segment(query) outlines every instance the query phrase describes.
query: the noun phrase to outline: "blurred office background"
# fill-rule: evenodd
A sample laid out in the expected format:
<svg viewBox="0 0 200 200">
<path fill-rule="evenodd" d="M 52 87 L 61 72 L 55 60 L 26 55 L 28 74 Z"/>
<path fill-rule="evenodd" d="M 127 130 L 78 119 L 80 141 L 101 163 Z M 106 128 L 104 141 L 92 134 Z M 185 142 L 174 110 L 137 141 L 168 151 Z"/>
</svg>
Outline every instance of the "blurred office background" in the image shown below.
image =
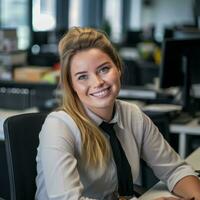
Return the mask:
<svg viewBox="0 0 200 200">
<path fill-rule="evenodd" d="M 159 72 L 158 68 L 161 61 L 161 45 L 164 38 L 179 37 L 186 35 L 194 36 L 199 34 L 199 9 L 199 0 L 177 0 L 173 1 L 157 0 L 62 0 L 50 0 L 46 1 L 42 0 L 0 0 L 0 80 L 17 80 L 22 78 L 18 76 L 21 71 L 15 68 L 30 66 L 42 66 L 59 68 L 59 61 L 57 51 L 57 45 L 59 40 L 68 29 L 73 26 L 88 26 L 103 29 L 109 36 L 112 41 L 118 49 L 123 59 L 126 66 L 132 65 L 132 72 L 140 73 L 140 76 L 132 77 L 124 77 L 123 84 L 127 84 L 142 85 L 156 81 Z M 44 68 L 41 73 L 46 72 Z M 15 59 L 18 54 L 18 60 Z"/>
<path fill-rule="evenodd" d="M 7 111 L 23 112 L 31 108 L 36 108 L 40 111 L 50 112 L 57 104 L 56 96 L 59 95 L 58 84 L 59 71 L 60 67 L 57 46 L 58 42 L 63 35 L 70 27 L 77 26 L 85 26 L 103 29 L 107 34 L 121 55 L 124 65 L 124 75 L 122 81 L 122 87 L 125 88 L 130 86 L 132 91 L 148 91 L 150 95 L 154 92 L 159 92 L 159 95 L 154 97 L 145 97 L 146 92 L 138 97 L 125 92 L 121 98 L 139 103 L 138 105 L 144 105 L 158 103 L 163 103 L 167 104 L 176 103 L 180 100 L 178 88 L 165 89 L 167 90 L 160 89 L 159 82 L 162 59 L 162 44 L 165 39 L 174 38 L 200 38 L 200 0 L 0 0 L 0 113 L 0 123 L 8 116 L 3 114 Z M 9 199 L 9 190 L 6 169 L 6 162 L 3 138 L 1 138 L 0 143 L 0 163 L 0 196 Z M 178 134 L 169 135 L 169 122 L 164 116 L 153 114 L 148 111 L 145 112 L 152 118 L 156 124 L 163 124 L 159 127 L 165 132 L 165 136 L 178 152 Z M 192 135 L 187 137 L 187 143 L 186 156 L 195 149 L 200 146 L 200 136 L 196 136 Z M 195 110 L 200 111 L 200 91 L 198 83 L 194 88 L 195 90 Z M 1 136 L 3 135 L 2 127 L 0 129 Z"/>
</svg>

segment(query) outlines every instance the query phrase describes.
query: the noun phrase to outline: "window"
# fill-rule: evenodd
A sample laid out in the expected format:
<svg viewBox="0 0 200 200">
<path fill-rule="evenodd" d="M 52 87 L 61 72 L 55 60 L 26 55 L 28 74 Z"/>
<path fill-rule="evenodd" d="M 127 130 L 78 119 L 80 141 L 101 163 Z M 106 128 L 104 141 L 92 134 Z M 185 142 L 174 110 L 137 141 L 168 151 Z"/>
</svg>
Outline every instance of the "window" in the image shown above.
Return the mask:
<svg viewBox="0 0 200 200">
<path fill-rule="evenodd" d="M 70 0 L 69 7 L 69 27 L 77 26 L 81 26 L 81 12 L 82 14 L 81 10 L 82 0 Z"/>
<path fill-rule="evenodd" d="M 105 20 L 110 24 L 111 32 L 111 40 L 115 42 L 119 42 L 121 40 L 122 34 L 122 0 L 114 0 L 116 1 L 109 0 L 105 0 L 104 11 Z"/>
<path fill-rule="evenodd" d="M 70 0 L 69 7 L 69 27 L 77 26 L 81 26 L 100 27 L 102 24 L 102 19 L 103 13 L 102 15 L 103 9 L 103 1 L 101 0 Z"/>
<path fill-rule="evenodd" d="M 50 0 L 46 1 L 42 0 L 33 0 L 32 7 L 33 14 L 32 18 L 33 31 L 45 31 L 54 30 L 56 26 L 56 0 Z"/>
<path fill-rule="evenodd" d="M 24 49 L 28 48 L 29 44 L 30 37 L 29 18 L 29 14 L 28 16 L 29 7 L 28 9 L 29 4 L 29 0 L 1 0 L 0 3 L 0 28 L 13 28 L 17 30 L 18 42 L 18 48 L 20 49 Z"/>
</svg>

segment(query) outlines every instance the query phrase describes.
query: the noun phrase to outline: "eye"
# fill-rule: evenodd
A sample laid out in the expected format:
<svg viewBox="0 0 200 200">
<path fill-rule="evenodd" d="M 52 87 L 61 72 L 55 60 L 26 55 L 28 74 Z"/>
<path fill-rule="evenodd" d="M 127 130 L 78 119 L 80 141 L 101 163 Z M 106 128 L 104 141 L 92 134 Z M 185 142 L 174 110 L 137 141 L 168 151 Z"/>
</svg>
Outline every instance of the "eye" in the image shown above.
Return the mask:
<svg viewBox="0 0 200 200">
<path fill-rule="evenodd" d="M 104 66 L 98 70 L 100 71 L 98 72 L 103 73 L 107 73 L 108 72 L 110 68 L 108 66 Z"/>
<path fill-rule="evenodd" d="M 88 75 L 80 75 L 78 78 L 78 80 L 87 80 L 88 79 Z"/>
</svg>

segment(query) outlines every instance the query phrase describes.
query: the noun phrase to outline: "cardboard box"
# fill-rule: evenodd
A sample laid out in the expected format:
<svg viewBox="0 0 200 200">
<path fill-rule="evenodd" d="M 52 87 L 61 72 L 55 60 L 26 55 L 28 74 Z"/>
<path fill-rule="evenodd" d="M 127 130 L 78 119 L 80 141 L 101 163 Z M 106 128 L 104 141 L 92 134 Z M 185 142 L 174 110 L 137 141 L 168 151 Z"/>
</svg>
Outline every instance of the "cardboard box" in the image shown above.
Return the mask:
<svg viewBox="0 0 200 200">
<path fill-rule="evenodd" d="M 14 80 L 17 81 L 34 82 L 42 82 L 42 77 L 48 72 L 52 71 L 52 68 L 50 67 L 45 67 L 41 66 L 43 67 L 33 66 L 25 66 L 27 67 L 23 67 L 15 68 L 14 73 Z"/>
</svg>

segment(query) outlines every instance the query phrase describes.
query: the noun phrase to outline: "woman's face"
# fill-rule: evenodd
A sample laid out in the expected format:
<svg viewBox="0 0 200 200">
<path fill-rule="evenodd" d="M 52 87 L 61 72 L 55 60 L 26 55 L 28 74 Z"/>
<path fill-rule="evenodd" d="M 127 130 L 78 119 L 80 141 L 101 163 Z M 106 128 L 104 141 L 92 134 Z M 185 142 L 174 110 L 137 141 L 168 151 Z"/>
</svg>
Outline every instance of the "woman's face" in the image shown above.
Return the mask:
<svg viewBox="0 0 200 200">
<path fill-rule="evenodd" d="M 119 92 L 120 88 L 120 80 L 121 72 L 117 68 L 109 56 L 100 50 L 94 48 L 92 49 L 86 50 L 79 52 L 72 57 L 71 64 L 71 76 L 73 88 L 77 94 L 80 100 L 85 106 L 98 115 L 103 118 L 107 118 L 109 114 L 111 118 L 114 102 Z"/>
</svg>

